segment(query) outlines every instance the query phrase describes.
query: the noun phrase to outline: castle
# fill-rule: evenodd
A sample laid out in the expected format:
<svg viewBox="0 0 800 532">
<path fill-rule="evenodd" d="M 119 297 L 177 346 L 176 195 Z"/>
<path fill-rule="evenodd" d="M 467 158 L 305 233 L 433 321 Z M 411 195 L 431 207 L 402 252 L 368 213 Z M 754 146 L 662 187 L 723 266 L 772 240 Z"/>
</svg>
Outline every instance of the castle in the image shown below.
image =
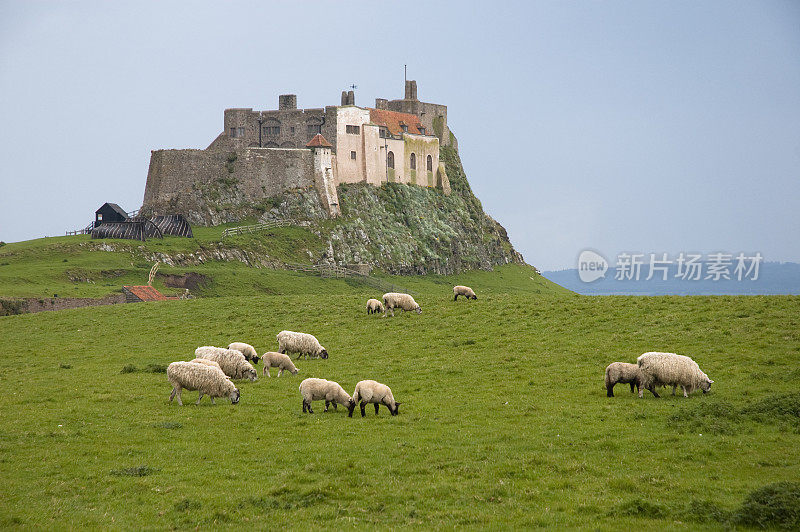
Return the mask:
<svg viewBox="0 0 800 532">
<path fill-rule="evenodd" d="M 257 202 L 293 189 L 314 187 L 330 217 L 340 214 L 337 186 L 343 183 L 366 183 L 374 185 L 390 182 L 439 188 L 449 195 L 450 187 L 443 163 L 439 162 L 439 146 L 455 146 L 455 138 L 447 127 L 447 106 L 418 101 L 416 81 L 406 80 L 404 98 L 396 100 L 376 99 L 375 108 L 356 107 L 354 91 L 342 91 L 341 105 L 312 109 L 298 109 L 296 94 L 279 95 L 278 110 L 256 111 L 250 108 L 225 109 L 223 130 L 206 149 L 156 150 L 152 151 L 142 212 L 149 215 L 197 212 L 211 194 L 235 202 Z"/>
</svg>

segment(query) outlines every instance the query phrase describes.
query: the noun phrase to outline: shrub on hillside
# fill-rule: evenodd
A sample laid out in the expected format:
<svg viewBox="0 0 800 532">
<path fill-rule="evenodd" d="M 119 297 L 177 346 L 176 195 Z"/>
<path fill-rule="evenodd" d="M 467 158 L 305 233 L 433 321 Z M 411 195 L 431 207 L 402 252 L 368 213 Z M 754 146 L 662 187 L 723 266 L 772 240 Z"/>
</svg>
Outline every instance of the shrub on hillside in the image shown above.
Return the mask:
<svg viewBox="0 0 800 532">
<path fill-rule="evenodd" d="M 739 508 L 733 513 L 732 522 L 736 525 L 763 528 L 780 528 L 788 530 L 800 530 L 800 482 L 781 482 L 765 486 L 750 493 Z"/>
</svg>

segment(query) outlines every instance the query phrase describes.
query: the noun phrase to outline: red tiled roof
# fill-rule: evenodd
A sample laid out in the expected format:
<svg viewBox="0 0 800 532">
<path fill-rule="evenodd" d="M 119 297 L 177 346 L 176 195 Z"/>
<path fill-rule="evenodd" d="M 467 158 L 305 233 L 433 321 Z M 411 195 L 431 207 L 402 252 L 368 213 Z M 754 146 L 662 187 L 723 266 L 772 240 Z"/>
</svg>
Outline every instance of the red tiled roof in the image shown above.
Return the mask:
<svg viewBox="0 0 800 532">
<path fill-rule="evenodd" d="M 167 297 L 151 286 L 124 286 L 124 288 L 143 301 L 160 301 L 167 300 Z"/>
<path fill-rule="evenodd" d="M 422 134 L 422 125 L 419 119 L 416 115 L 405 113 L 380 109 L 376 109 L 370 108 L 370 119 L 372 123 L 385 127 L 394 135 L 400 135 L 403 131 L 401 125 L 407 125 L 409 133 L 416 134 Z"/>
<path fill-rule="evenodd" d="M 306 147 L 321 147 L 332 148 L 332 145 L 327 141 L 323 135 L 318 133 L 306 144 Z"/>
</svg>

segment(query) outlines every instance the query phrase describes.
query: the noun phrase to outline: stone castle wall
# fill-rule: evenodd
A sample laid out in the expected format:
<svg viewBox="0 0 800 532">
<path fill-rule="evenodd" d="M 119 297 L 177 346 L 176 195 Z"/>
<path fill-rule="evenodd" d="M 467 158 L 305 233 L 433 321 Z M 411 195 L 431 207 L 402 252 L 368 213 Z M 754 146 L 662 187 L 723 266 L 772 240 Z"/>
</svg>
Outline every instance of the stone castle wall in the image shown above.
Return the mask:
<svg viewBox="0 0 800 532">
<path fill-rule="evenodd" d="M 315 183 L 312 151 L 307 149 L 243 148 L 237 152 L 226 152 L 222 150 L 158 150 L 152 152 L 142 209 L 145 214 L 161 214 L 203 212 L 210 202 L 230 204 L 255 203 L 263 198 L 276 196 L 290 189 L 314 187 Z"/>
</svg>

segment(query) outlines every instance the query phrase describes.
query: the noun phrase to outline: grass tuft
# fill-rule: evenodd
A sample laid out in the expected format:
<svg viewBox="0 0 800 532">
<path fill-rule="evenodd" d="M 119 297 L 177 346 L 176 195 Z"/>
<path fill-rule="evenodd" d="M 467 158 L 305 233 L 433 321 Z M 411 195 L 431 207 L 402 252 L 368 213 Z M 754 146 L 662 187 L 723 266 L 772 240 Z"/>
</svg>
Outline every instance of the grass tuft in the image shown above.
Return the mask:
<svg viewBox="0 0 800 532">
<path fill-rule="evenodd" d="M 114 476 L 124 476 L 143 477 L 155 473 L 161 469 L 150 467 L 146 465 L 140 465 L 138 466 L 121 469 L 114 469 L 110 471 L 110 474 Z"/>
<path fill-rule="evenodd" d="M 733 513 L 732 522 L 740 526 L 749 526 L 761 528 L 778 528 L 788 530 L 800 530 L 800 482 L 780 482 L 765 486 L 750 493 L 740 507 Z"/>
</svg>

